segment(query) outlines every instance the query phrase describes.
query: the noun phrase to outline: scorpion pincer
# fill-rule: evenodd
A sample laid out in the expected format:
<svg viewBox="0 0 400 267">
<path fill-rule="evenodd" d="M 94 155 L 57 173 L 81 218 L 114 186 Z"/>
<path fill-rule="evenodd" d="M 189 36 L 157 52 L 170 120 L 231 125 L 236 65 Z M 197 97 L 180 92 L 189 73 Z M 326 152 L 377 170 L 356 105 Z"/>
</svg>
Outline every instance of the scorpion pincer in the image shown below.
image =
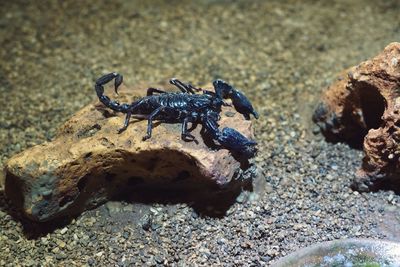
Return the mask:
<svg viewBox="0 0 400 267">
<path fill-rule="evenodd" d="M 148 119 L 147 132 L 143 139 L 144 140 L 151 138 L 153 125 L 152 124 L 153 119 L 171 123 L 178 122 L 182 123 L 181 138 L 186 141 L 195 141 L 195 137 L 188 132 L 188 123 L 199 123 L 203 125 L 203 130 L 215 140 L 223 147 L 229 150 L 233 153 L 243 155 L 248 158 L 254 156 L 256 149 L 256 142 L 249 139 L 234 129 L 226 127 L 220 130 L 217 122 L 220 118 L 221 107 L 227 104 L 222 100 L 230 98 L 235 109 L 245 117 L 249 121 L 251 113 L 257 120 L 259 116 L 254 109 L 249 100 L 239 91 L 224 81 L 219 79 L 213 81 L 214 92 L 193 87 L 191 84 L 186 84 L 176 79 L 171 79 L 170 83 L 177 87 L 181 92 L 168 92 L 155 88 L 147 88 L 147 96 L 128 104 L 121 104 L 112 100 L 104 94 L 104 88 L 103 86 L 114 79 L 114 88 L 116 93 L 118 93 L 118 87 L 122 84 L 123 76 L 115 72 L 104 75 L 95 82 L 95 90 L 100 101 L 109 108 L 115 111 L 125 113 L 126 117 L 123 127 L 119 129 L 119 133 L 125 131 L 128 127 L 131 116 Z M 201 94 L 196 94 L 196 92 L 201 92 Z"/>
</svg>

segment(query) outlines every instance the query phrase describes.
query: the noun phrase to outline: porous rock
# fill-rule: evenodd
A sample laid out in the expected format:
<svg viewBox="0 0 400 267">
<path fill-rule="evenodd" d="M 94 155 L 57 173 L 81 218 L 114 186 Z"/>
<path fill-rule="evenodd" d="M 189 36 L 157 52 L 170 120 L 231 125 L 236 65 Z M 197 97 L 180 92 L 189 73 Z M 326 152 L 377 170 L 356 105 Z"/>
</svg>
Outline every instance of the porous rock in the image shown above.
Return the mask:
<svg viewBox="0 0 400 267">
<path fill-rule="evenodd" d="M 379 55 L 345 71 L 340 76 L 324 93 L 320 102 L 314 114 L 313 119 L 319 126 L 322 132 L 329 141 L 344 141 L 355 146 L 363 144 L 365 154 L 361 168 L 357 171 L 353 188 L 364 191 L 380 189 L 384 187 L 394 190 L 400 190 L 400 43 L 391 43 Z"/>
<path fill-rule="evenodd" d="M 193 197 L 197 196 L 210 197 L 214 194 L 218 196 L 222 192 L 236 191 L 243 185 L 240 177 L 249 167 L 247 160 L 235 158 L 228 150 L 210 145 L 211 140 L 201 133 L 201 124 L 194 128 L 192 132 L 198 143 L 181 141 L 181 124 L 176 124 L 155 122 L 151 139 L 141 141 L 146 132 L 147 121 L 132 119 L 128 129 L 119 135 L 117 131 L 123 125 L 124 114 L 112 111 L 96 100 L 73 115 L 59 130 L 54 140 L 28 149 L 10 159 L 5 166 L 6 177 L 5 188 L 6 196 L 31 219 L 37 221 L 45 221 L 58 217 L 76 214 L 105 202 L 109 199 L 125 195 L 142 195 L 150 192 L 156 195 L 168 192 L 182 192 Z M 250 121 L 247 121 L 231 107 L 224 107 L 219 123 L 221 127 L 228 126 L 237 130 L 249 138 L 253 135 Z M 122 95 L 117 99 L 121 102 L 129 102 L 145 94 L 147 86 L 140 86 L 130 90 L 122 86 Z"/>
</svg>

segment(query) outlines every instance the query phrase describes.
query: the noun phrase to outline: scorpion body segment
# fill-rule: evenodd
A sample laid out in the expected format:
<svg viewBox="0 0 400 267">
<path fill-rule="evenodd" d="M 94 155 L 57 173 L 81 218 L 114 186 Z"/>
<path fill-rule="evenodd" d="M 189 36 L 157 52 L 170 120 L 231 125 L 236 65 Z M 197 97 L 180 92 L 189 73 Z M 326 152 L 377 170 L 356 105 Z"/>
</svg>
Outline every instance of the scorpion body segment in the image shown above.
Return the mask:
<svg viewBox="0 0 400 267">
<path fill-rule="evenodd" d="M 250 113 L 257 119 L 258 115 L 247 98 L 240 92 L 222 80 L 217 80 L 213 82 L 215 92 L 200 89 L 184 83 L 176 79 L 171 79 L 170 83 L 177 87 L 181 92 L 166 92 L 160 89 L 154 88 L 148 88 L 146 96 L 129 104 L 121 104 L 104 95 L 104 85 L 114 79 L 114 90 L 118 95 L 118 88 L 122 83 L 123 79 L 122 75 L 115 73 L 109 73 L 99 78 L 95 84 L 95 90 L 99 99 L 104 105 L 113 110 L 126 114 L 124 125 L 119 131 L 120 133 L 126 130 L 132 115 L 148 119 L 147 132 L 143 139 L 145 140 L 151 137 L 153 120 L 159 120 L 165 122 L 182 122 L 182 139 L 189 141 L 195 141 L 195 138 L 188 131 L 187 123 L 201 123 L 206 131 L 215 140 L 222 146 L 233 152 L 241 153 L 249 157 L 253 156 L 256 151 L 255 147 L 256 143 L 244 136 L 234 129 L 226 127 L 219 131 L 219 126 L 217 122 L 220 118 L 221 107 L 227 104 L 222 100 L 225 98 L 231 98 L 235 109 L 247 119 L 250 119 Z M 202 94 L 196 94 L 196 92 L 202 92 Z"/>
</svg>

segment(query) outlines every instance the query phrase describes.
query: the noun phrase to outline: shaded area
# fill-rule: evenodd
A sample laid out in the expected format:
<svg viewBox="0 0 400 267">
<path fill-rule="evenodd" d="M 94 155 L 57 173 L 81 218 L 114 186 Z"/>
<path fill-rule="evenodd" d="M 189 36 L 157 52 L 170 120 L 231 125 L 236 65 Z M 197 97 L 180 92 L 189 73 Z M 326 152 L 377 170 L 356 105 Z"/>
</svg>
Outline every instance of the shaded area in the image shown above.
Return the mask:
<svg viewBox="0 0 400 267">
<path fill-rule="evenodd" d="M 201 172 L 201 167 L 197 166 L 195 160 L 189 156 L 176 151 L 166 149 L 158 151 L 146 151 L 136 154 L 132 154 L 126 151 L 118 150 L 113 154 L 107 156 L 114 161 L 106 161 L 99 167 L 87 172 L 83 177 L 74 177 L 74 181 L 70 181 L 64 169 L 69 169 L 68 165 L 53 173 L 48 173 L 44 176 L 57 182 L 50 185 L 52 189 L 43 191 L 41 187 L 34 186 L 43 178 L 23 181 L 9 170 L 6 175 L 6 193 L 17 208 L 24 211 L 31 219 L 39 221 L 49 221 L 61 216 L 76 216 L 85 210 L 96 207 L 111 199 L 124 200 L 130 202 L 155 203 L 186 203 L 194 208 L 199 213 L 214 217 L 221 217 L 234 201 L 237 196 L 244 188 L 251 189 L 251 180 L 255 176 L 256 165 L 247 163 L 244 170 L 238 168 L 232 177 L 209 176 Z M 95 155 L 91 153 L 86 153 L 83 158 L 81 163 L 73 161 L 69 165 L 86 169 L 84 162 L 100 162 L 104 155 Z M 40 182 L 48 185 L 48 180 Z M 146 177 L 140 176 L 146 172 Z M 62 186 L 57 186 L 58 182 Z"/>
<path fill-rule="evenodd" d="M 364 84 L 360 83 L 358 86 L 358 93 L 360 100 L 361 111 L 363 116 L 363 120 L 365 121 L 366 129 L 366 133 L 370 129 L 376 129 L 382 126 L 383 120 L 382 122 L 382 117 L 387 104 L 385 98 L 381 94 L 377 88 L 368 84 Z"/>
<path fill-rule="evenodd" d="M 226 212 L 236 200 L 238 196 L 243 190 L 252 191 L 252 179 L 254 178 L 256 170 L 254 165 L 249 170 L 235 177 L 231 183 L 225 188 L 220 188 L 214 185 L 207 185 L 194 181 L 190 181 L 191 186 L 187 188 L 187 180 L 190 180 L 189 173 L 183 170 L 173 181 L 169 181 L 165 183 L 148 184 L 140 177 L 131 176 L 126 180 L 119 180 L 116 174 L 108 175 L 104 177 L 107 188 L 111 188 L 116 187 L 116 190 L 109 189 L 109 196 L 96 198 L 93 199 L 90 195 L 98 193 L 99 188 L 95 187 L 89 188 L 90 184 L 94 181 L 98 182 L 99 177 L 85 177 L 79 181 L 78 186 L 80 192 L 85 192 L 86 195 L 80 196 L 73 202 L 68 212 L 63 215 L 45 222 L 34 222 L 21 213 L 20 205 L 23 205 L 23 199 L 19 196 L 20 203 L 9 203 L 3 191 L 0 191 L 0 209 L 22 223 L 26 237 L 32 239 L 38 238 L 70 224 L 71 220 L 78 217 L 84 209 L 90 208 L 91 209 L 95 208 L 107 201 L 119 201 L 134 204 L 152 204 L 157 203 L 165 205 L 184 203 L 193 208 L 199 216 L 221 218 L 226 214 Z M 64 198 L 60 201 L 60 206 L 72 201 Z M 89 207 L 83 203 L 90 202 Z M 12 179 L 6 179 L 9 181 L 15 181 Z"/>
</svg>

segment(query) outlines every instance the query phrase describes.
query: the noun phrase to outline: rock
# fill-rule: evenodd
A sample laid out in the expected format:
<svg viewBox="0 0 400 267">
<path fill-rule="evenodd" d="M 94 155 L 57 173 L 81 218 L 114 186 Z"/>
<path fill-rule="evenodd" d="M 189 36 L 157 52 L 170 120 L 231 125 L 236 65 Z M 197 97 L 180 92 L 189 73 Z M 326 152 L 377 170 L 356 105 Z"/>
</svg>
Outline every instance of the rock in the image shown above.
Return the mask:
<svg viewBox="0 0 400 267">
<path fill-rule="evenodd" d="M 136 198 L 158 197 L 169 192 L 167 200 L 174 201 L 173 197 L 182 194 L 192 199 L 199 197 L 221 196 L 225 193 L 240 191 L 244 179 L 238 179 L 251 167 L 247 160 L 233 157 L 229 151 L 214 145 L 210 148 L 210 140 L 204 140 L 200 131 L 202 127 L 198 125 L 192 132 L 198 143 L 181 140 L 181 124 L 155 122 L 152 138 L 146 141 L 141 141 L 146 132 L 147 120 L 132 119 L 128 129 L 121 134 L 117 133 L 124 120 L 124 114 L 114 112 L 104 106 L 97 99 L 73 115 L 59 130 L 54 140 L 28 149 L 10 159 L 5 166 L 6 179 L 5 184 L 5 195 L 31 219 L 37 221 L 46 221 L 57 217 L 74 215 L 105 202 L 112 198 L 127 195 Z M 224 107 L 219 123 L 221 127 L 228 126 L 237 130 L 247 137 L 253 136 L 251 122 L 246 120 L 232 107 Z M 147 86 L 140 86 L 138 90 L 121 89 L 122 95 L 117 98 L 121 102 L 129 102 L 145 94 Z M 227 111 L 229 116 L 224 115 Z"/>
<path fill-rule="evenodd" d="M 376 190 L 389 183 L 392 190 L 400 190 L 400 89 L 400 43 L 391 43 L 379 55 L 356 66 L 351 68 L 341 75 L 338 80 L 334 83 L 324 92 L 321 102 L 314 113 L 313 120 L 317 123 L 328 140 L 335 141 L 344 141 L 356 146 L 363 142 L 363 146 L 365 154 L 361 168 L 357 172 L 353 187 L 360 191 Z"/>
</svg>

